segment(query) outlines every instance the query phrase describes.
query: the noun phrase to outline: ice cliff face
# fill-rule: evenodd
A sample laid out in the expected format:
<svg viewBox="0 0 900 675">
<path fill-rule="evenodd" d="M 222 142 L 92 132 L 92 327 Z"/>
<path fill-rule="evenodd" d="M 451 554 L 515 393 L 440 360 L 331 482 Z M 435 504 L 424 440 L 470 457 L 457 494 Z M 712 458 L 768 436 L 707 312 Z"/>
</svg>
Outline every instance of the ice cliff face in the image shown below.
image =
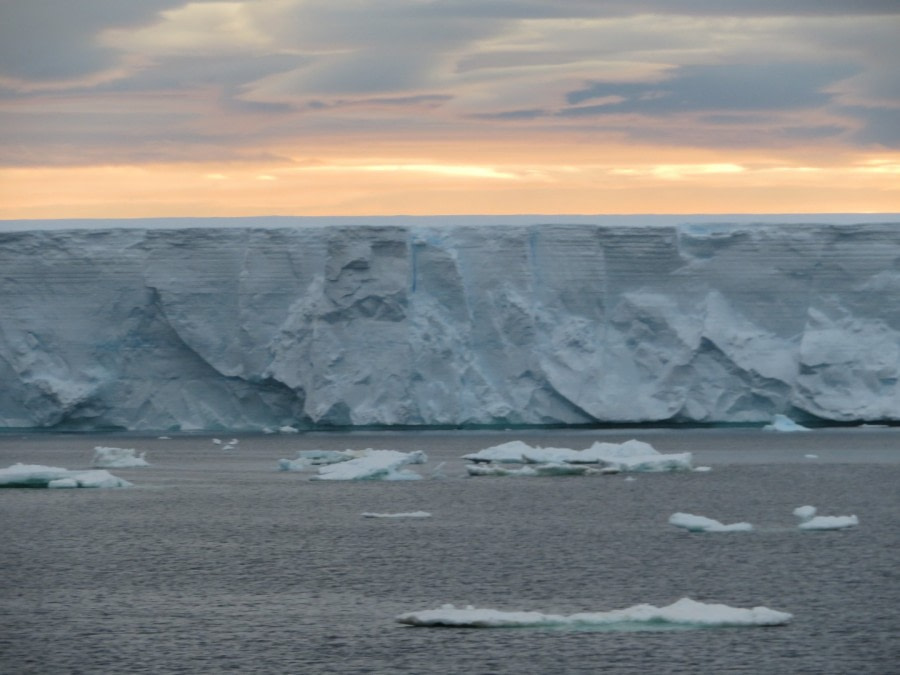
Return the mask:
<svg viewBox="0 0 900 675">
<path fill-rule="evenodd" d="M 130 429 L 256 429 L 281 426 L 582 424 L 600 422 L 763 422 L 777 413 L 836 421 L 900 419 L 900 223 L 851 225 L 696 225 L 629 227 L 553 224 L 529 226 L 430 226 L 424 225 L 279 228 L 128 229 L 0 232 L 0 427 L 118 427 Z"/>
</svg>

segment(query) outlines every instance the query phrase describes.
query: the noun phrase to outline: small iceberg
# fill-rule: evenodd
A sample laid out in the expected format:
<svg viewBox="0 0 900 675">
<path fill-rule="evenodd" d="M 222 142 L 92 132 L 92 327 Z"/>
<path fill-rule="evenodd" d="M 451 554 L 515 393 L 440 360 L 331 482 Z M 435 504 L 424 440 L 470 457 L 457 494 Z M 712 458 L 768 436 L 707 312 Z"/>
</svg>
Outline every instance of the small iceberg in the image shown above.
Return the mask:
<svg viewBox="0 0 900 675">
<path fill-rule="evenodd" d="M 662 627 L 777 626 L 786 624 L 793 618 L 792 614 L 761 607 L 746 609 L 720 604 L 706 604 L 686 597 L 672 604 L 664 607 L 643 604 L 619 610 L 562 615 L 546 614 L 534 611 L 504 611 L 492 609 L 478 609 L 474 607 L 457 608 L 451 604 L 446 604 L 438 609 L 404 613 L 395 618 L 400 623 L 415 626 L 493 628 L 516 627 L 561 627 L 584 628 L 621 627 L 626 629 L 634 626 L 647 628 Z"/>
<path fill-rule="evenodd" d="M 143 452 L 138 455 L 135 449 L 111 447 L 97 446 L 94 449 L 94 453 L 91 466 L 101 468 L 124 468 L 145 467 L 150 465 L 145 458 L 146 453 Z"/>
<path fill-rule="evenodd" d="M 547 476 L 577 476 L 601 474 L 618 473 L 617 469 L 605 467 L 600 469 L 584 465 L 577 465 L 562 463 L 550 463 L 533 465 L 529 464 L 518 468 L 508 468 L 490 463 L 488 464 L 470 464 L 466 466 L 467 473 L 471 476 L 509 476 L 524 477 Z"/>
<path fill-rule="evenodd" d="M 320 450 L 307 450 L 298 452 L 295 460 L 283 459 L 279 460 L 279 471 L 307 471 L 314 467 L 333 464 L 351 460 L 360 456 L 360 454 L 351 450 L 342 451 Z"/>
<path fill-rule="evenodd" d="M 431 513 L 424 511 L 416 511 L 412 512 L 386 513 L 365 512 L 360 515 L 366 518 L 385 518 L 389 519 L 394 518 L 426 518 L 431 517 Z"/>
<path fill-rule="evenodd" d="M 5 469 L 0 469 L 0 488 L 114 488 L 131 487 L 132 483 L 117 477 L 102 469 L 98 469 L 81 471 L 41 465 L 29 465 L 18 463 Z"/>
<path fill-rule="evenodd" d="M 702 516 L 694 515 L 686 513 L 678 512 L 671 515 L 668 521 L 671 525 L 693 532 L 727 532 L 750 531 L 754 530 L 752 524 L 745 522 L 740 522 L 726 525 L 716 520 Z"/>
<path fill-rule="evenodd" d="M 585 450 L 533 447 L 521 441 L 512 441 L 464 455 L 463 458 L 475 464 L 522 464 L 528 466 L 541 465 L 558 467 L 565 465 L 598 465 L 605 471 L 584 473 L 645 472 L 692 470 L 692 453 L 678 453 L 666 454 L 660 453 L 648 443 L 633 439 L 622 443 L 596 442 Z M 547 474 L 525 472 L 482 471 L 470 465 L 467 469 L 471 475 L 543 475 Z M 553 475 L 572 475 L 575 471 L 567 473 L 557 468 L 549 471 Z"/>
<path fill-rule="evenodd" d="M 844 516 L 816 516 L 817 508 L 807 505 L 794 509 L 793 514 L 800 519 L 799 528 L 805 530 L 837 530 L 850 528 L 858 525 L 858 519 L 856 515 Z"/>
<path fill-rule="evenodd" d="M 784 414 L 775 414 L 772 423 L 768 424 L 763 427 L 763 430 L 770 431 L 789 432 L 810 431 L 810 429 L 797 423 Z"/>
<path fill-rule="evenodd" d="M 399 468 L 411 464 L 423 464 L 428 460 L 426 455 L 423 451 L 404 452 L 392 450 L 379 450 L 367 449 L 360 452 L 358 456 L 350 460 L 323 466 L 318 469 L 318 474 L 311 477 L 310 480 L 383 480 L 387 481 L 414 480 L 422 479 L 421 475 L 413 471 Z"/>
</svg>

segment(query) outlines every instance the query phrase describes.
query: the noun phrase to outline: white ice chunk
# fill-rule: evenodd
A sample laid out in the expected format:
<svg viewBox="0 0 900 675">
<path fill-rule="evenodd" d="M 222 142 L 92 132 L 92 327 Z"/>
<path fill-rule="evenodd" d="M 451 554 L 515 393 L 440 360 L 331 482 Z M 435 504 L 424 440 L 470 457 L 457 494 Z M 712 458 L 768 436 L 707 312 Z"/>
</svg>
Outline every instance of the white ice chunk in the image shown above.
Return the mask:
<svg viewBox="0 0 900 675">
<path fill-rule="evenodd" d="M 678 512 L 671 515 L 668 522 L 677 527 L 685 529 L 692 532 L 726 532 L 749 531 L 753 530 L 752 524 L 745 522 L 740 522 L 726 525 L 716 520 L 707 517 Z"/>
<path fill-rule="evenodd" d="M 793 514 L 797 517 L 802 521 L 807 521 L 814 517 L 817 511 L 816 507 L 809 505 L 805 505 L 794 509 Z"/>
<path fill-rule="evenodd" d="M 806 530 L 834 530 L 850 528 L 858 525 L 858 519 L 856 515 L 844 516 L 816 516 L 817 508 L 807 505 L 794 509 L 793 514 L 800 519 L 799 528 Z"/>
<path fill-rule="evenodd" d="M 417 480 L 423 478 L 418 474 L 409 470 L 401 470 L 400 467 L 411 464 L 424 464 L 427 460 L 427 456 L 423 451 L 404 452 L 392 450 L 380 450 L 366 449 L 357 457 L 348 461 L 327 465 L 319 468 L 318 475 L 312 476 L 310 480 Z"/>
<path fill-rule="evenodd" d="M 114 476 L 105 470 L 94 470 L 80 471 L 41 465 L 29 465 L 18 463 L 5 469 L 0 469 L 0 487 L 89 488 L 106 488 L 131 487 L 131 483 Z"/>
<path fill-rule="evenodd" d="M 367 512 L 362 513 L 362 517 L 369 518 L 426 518 L 431 517 L 431 513 L 424 511 L 416 511 L 412 512 L 387 513 Z"/>
<path fill-rule="evenodd" d="M 692 470 L 692 453 L 660 453 L 648 443 L 633 439 L 620 444 L 597 442 L 582 452 L 584 456 L 618 469 L 624 472 L 651 472 Z"/>
<path fill-rule="evenodd" d="M 767 431 L 793 432 L 802 431 L 810 431 L 810 429 L 797 423 L 787 416 L 782 414 L 775 414 L 773 418 L 773 422 L 764 426 L 763 429 Z"/>
<path fill-rule="evenodd" d="M 798 527 L 804 530 L 833 530 L 846 529 L 858 525 L 858 519 L 856 515 L 848 516 L 817 516 L 800 523 Z"/>
<path fill-rule="evenodd" d="M 138 455 L 136 449 L 126 448 L 96 446 L 94 449 L 94 455 L 92 461 L 92 466 L 96 467 L 111 468 L 123 468 L 144 467 L 149 465 L 145 458 L 146 453 L 143 452 Z"/>
<path fill-rule="evenodd" d="M 608 467 L 596 468 L 580 464 L 557 463 L 537 464 L 527 464 L 517 468 L 509 468 L 495 464 L 474 463 L 466 466 L 467 473 L 471 476 L 508 476 L 525 477 L 548 476 L 574 476 L 618 473 L 617 469 Z"/>
<path fill-rule="evenodd" d="M 526 454 L 537 449 L 521 441 L 516 440 L 483 449 L 477 452 L 463 455 L 463 459 L 478 462 L 522 463 Z"/>
<path fill-rule="evenodd" d="M 687 598 L 683 598 L 672 604 L 664 607 L 642 604 L 624 609 L 602 612 L 588 612 L 569 615 L 546 614 L 534 611 L 505 611 L 493 609 L 478 609 L 474 607 L 458 608 L 451 604 L 447 604 L 438 609 L 404 613 L 395 618 L 399 623 L 417 626 L 478 627 L 614 627 L 618 625 L 625 627 L 636 624 L 651 627 L 656 625 L 703 626 L 774 626 L 786 624 L 794 617 L 790 614 L 765 607 L 737 608 L 722 604 L 707 604 Z"/>
<path fill-rule="evenodd" d="M 664 454 L 660 453 L 648 443 L 633 439 L 620 444 L 604 442 L 595 442 L 591 447 L 580 451 L 564 448 L 550 448 L 532 447 L 521 441 L 513 441 L 464 455 L 463 458 L 478 463 L 488 462 L 538 464 L 598 464 L 620 471 L 646 472 L 688 470 L 692 468 L 692 453 L 680 453 Z M 470 475 L 500 475 L 496 473 L 483 473 L 473 472 L 469 466 Z"/>
<path fill-rule="evenodd" d="M 321 450 L 304 450 L 297 453 L 297 458 L 293 460 L 287 459 L 283 459 L 279 460 L 279 470 L 284 471 L 306 471 L 314 467 L 328 465 L 351 460 L 360 456 L 360 453 L 350 450 L 343 451 Z"/>
</svg>

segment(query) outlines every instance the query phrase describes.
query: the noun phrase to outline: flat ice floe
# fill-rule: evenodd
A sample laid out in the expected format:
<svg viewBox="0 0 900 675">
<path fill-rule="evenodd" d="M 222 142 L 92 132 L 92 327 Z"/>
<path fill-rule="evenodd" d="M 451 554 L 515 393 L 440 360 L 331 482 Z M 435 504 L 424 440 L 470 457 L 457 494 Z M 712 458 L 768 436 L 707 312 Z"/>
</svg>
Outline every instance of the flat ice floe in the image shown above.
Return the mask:
<svg viewBox="0 0 900 675">
<path fill-rule="evenodd" d="M 523 476 L 546 475 L 567 475 L 582 473 L 651 472 L 692 470 L 692 453 L 662 454 L 648 443 L 632 439 L 623 443 L 596 442 L 584 451 L 565 448 L 546 448 L 530 446 L 521 441 L 512 441 L 464 455 L 463 458 L 473 463 L 467 466 L 469 475 L 514 475 Z M 484 464 L 523 464 L 522 470 L 503 470 L 496 467 L 488 468 Z M 598 465 L 601 470 L 588 471 L 564 470 L 575 465 Z M 541 466 L 549 467 L 544 471 L 539 470 Z"/>
<path fill-rule="evenodd" d="M 727 626 L 774 626 L 787 624 L 794 617 L 789 613 L 773 610 L 766 607 L 738 608 L 722 604 L 707 604 L 687 598 L 683 598 L 670 605 L 661 608 L 647 604 L 636 605 L 625 609 L 602 612 L 589 612 L 566 615 L 546 614 L 534 611 L 504 611 L 493 609 L 480 609 L 470 606 L 461 609 L 447 603 L 438 609 L 410 612 L 395 617 L 399 623 L 416 626 L 497 628 L 508 627 L 561 627 L 584 628 L 597 627 L 626 628 L 636 626 L 650 628 L 662 626 L 704 627 Z"/>
<path fill-rule="evenodd" d="M 423 476 L 410 470 L 399 468 L 411 464 L 423 464 L 428 460 L 426 455 L 423 451 L 404 452 L 392 450 L 379 450 L 367 449 L 360 452 L 359 456 L 347 461 L 326 465 L 319 468 L 317 475 L 312 476 L 309 480 L 383 480 L 387 481 L 408 480 L 419 480 Z"/>
<path fill-rule="evenodd" d="M 295 460 L 283 459 L 279 460 L 279 470 L 284 471 L 307 471 L 316 467 L 348 461 L 361 456 L 360 453 L 350 450 L 343 451 L 321 450 L 307 450 L 298 452 Z"/>
<path fill-rule="evenodd" d="M 371 512 L 365 512 L 360 515 L 366 518 L 382 518 L 386 519 L 399 518 L 426 518 L 431 517 L 431 513 L 424 511 L 415 511 L 413 512 L 383 513 Z"/>
<path fill-rule="evenodd" d="M 79 471 L 41 465 L 29 465 L 18 463 L 5 469 L 0 469 L 0 487 L 15 488 L 110 488 L 131 487 L 131 483 L 115 476 L 104 470 L 100 469 Z"/>
<path fill-rule="evenodd" d="M 144 467 L 149 465 L 145 458 L 146 453 L 143 452 L 138 455 L 136 449 L 98 446 L 94 447 L 94 453 L 91 466 L 103 468 L 125 468 Z"/>
<path fill-rule="evenodd" d="M 677 527 L 693 532 L 727 532 L 750 531 L 754 530 L 752 524 L 745 522 L 732 523 L 727 525 L 711 518 L 679 512 L 671 515 L 668 522 Z"/>
<path fill-rule="evenodd" d="M 793 514 L 800 519 L 799 528 L 805 530 L 833 530 L 846 529 L 858 525 L 858 519 L 856 515 L 842 516 L 816 516 L 817 508 L 808 505 L 799 507 L 794 510 Z"/>
<path fill-rule="evenodd" d="M 516 476 L 521 477 L 552 476 L 592 475 L 599 474 L 618 473 L 618 469 L 610 468 L 595 468 L 585 465 L 579 465 L 563 463 L 527 464 L 517 468 L 509 468 L 495 464 L 490 463 L 486 464 L 470 464 L 465 468 L 470 476 Z"/>
</svg>

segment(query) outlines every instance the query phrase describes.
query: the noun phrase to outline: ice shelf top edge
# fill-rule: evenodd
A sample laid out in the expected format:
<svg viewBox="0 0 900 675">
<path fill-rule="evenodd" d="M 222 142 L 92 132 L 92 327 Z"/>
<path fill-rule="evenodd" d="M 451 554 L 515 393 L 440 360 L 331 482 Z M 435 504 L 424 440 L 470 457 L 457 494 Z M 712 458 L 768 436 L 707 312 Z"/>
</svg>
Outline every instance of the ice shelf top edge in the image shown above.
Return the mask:
<svg viewBox="0 0 900 675">
<path fill-rule="evenodd" d="M 900 213 L 843 213 L 839 214 L 809 213 L 805 214 L 685 214 L 603 215 L 527 214 L 518 215 L 338 216 L 317 217 L 312 216 L 186 217 L 128 218 L 16 219 L 0 220 L 0 232 L 131 229 L 179 230 L 184 229 L 253 229 L 310 228 L 340 226 L 412 226 L 419 227 L 581 225 L 612 227 L 667 227 L 694 225 L 743 226 L 760 225 L 853 225 L 894 223 L 900 225 Z"/>
</svg>

